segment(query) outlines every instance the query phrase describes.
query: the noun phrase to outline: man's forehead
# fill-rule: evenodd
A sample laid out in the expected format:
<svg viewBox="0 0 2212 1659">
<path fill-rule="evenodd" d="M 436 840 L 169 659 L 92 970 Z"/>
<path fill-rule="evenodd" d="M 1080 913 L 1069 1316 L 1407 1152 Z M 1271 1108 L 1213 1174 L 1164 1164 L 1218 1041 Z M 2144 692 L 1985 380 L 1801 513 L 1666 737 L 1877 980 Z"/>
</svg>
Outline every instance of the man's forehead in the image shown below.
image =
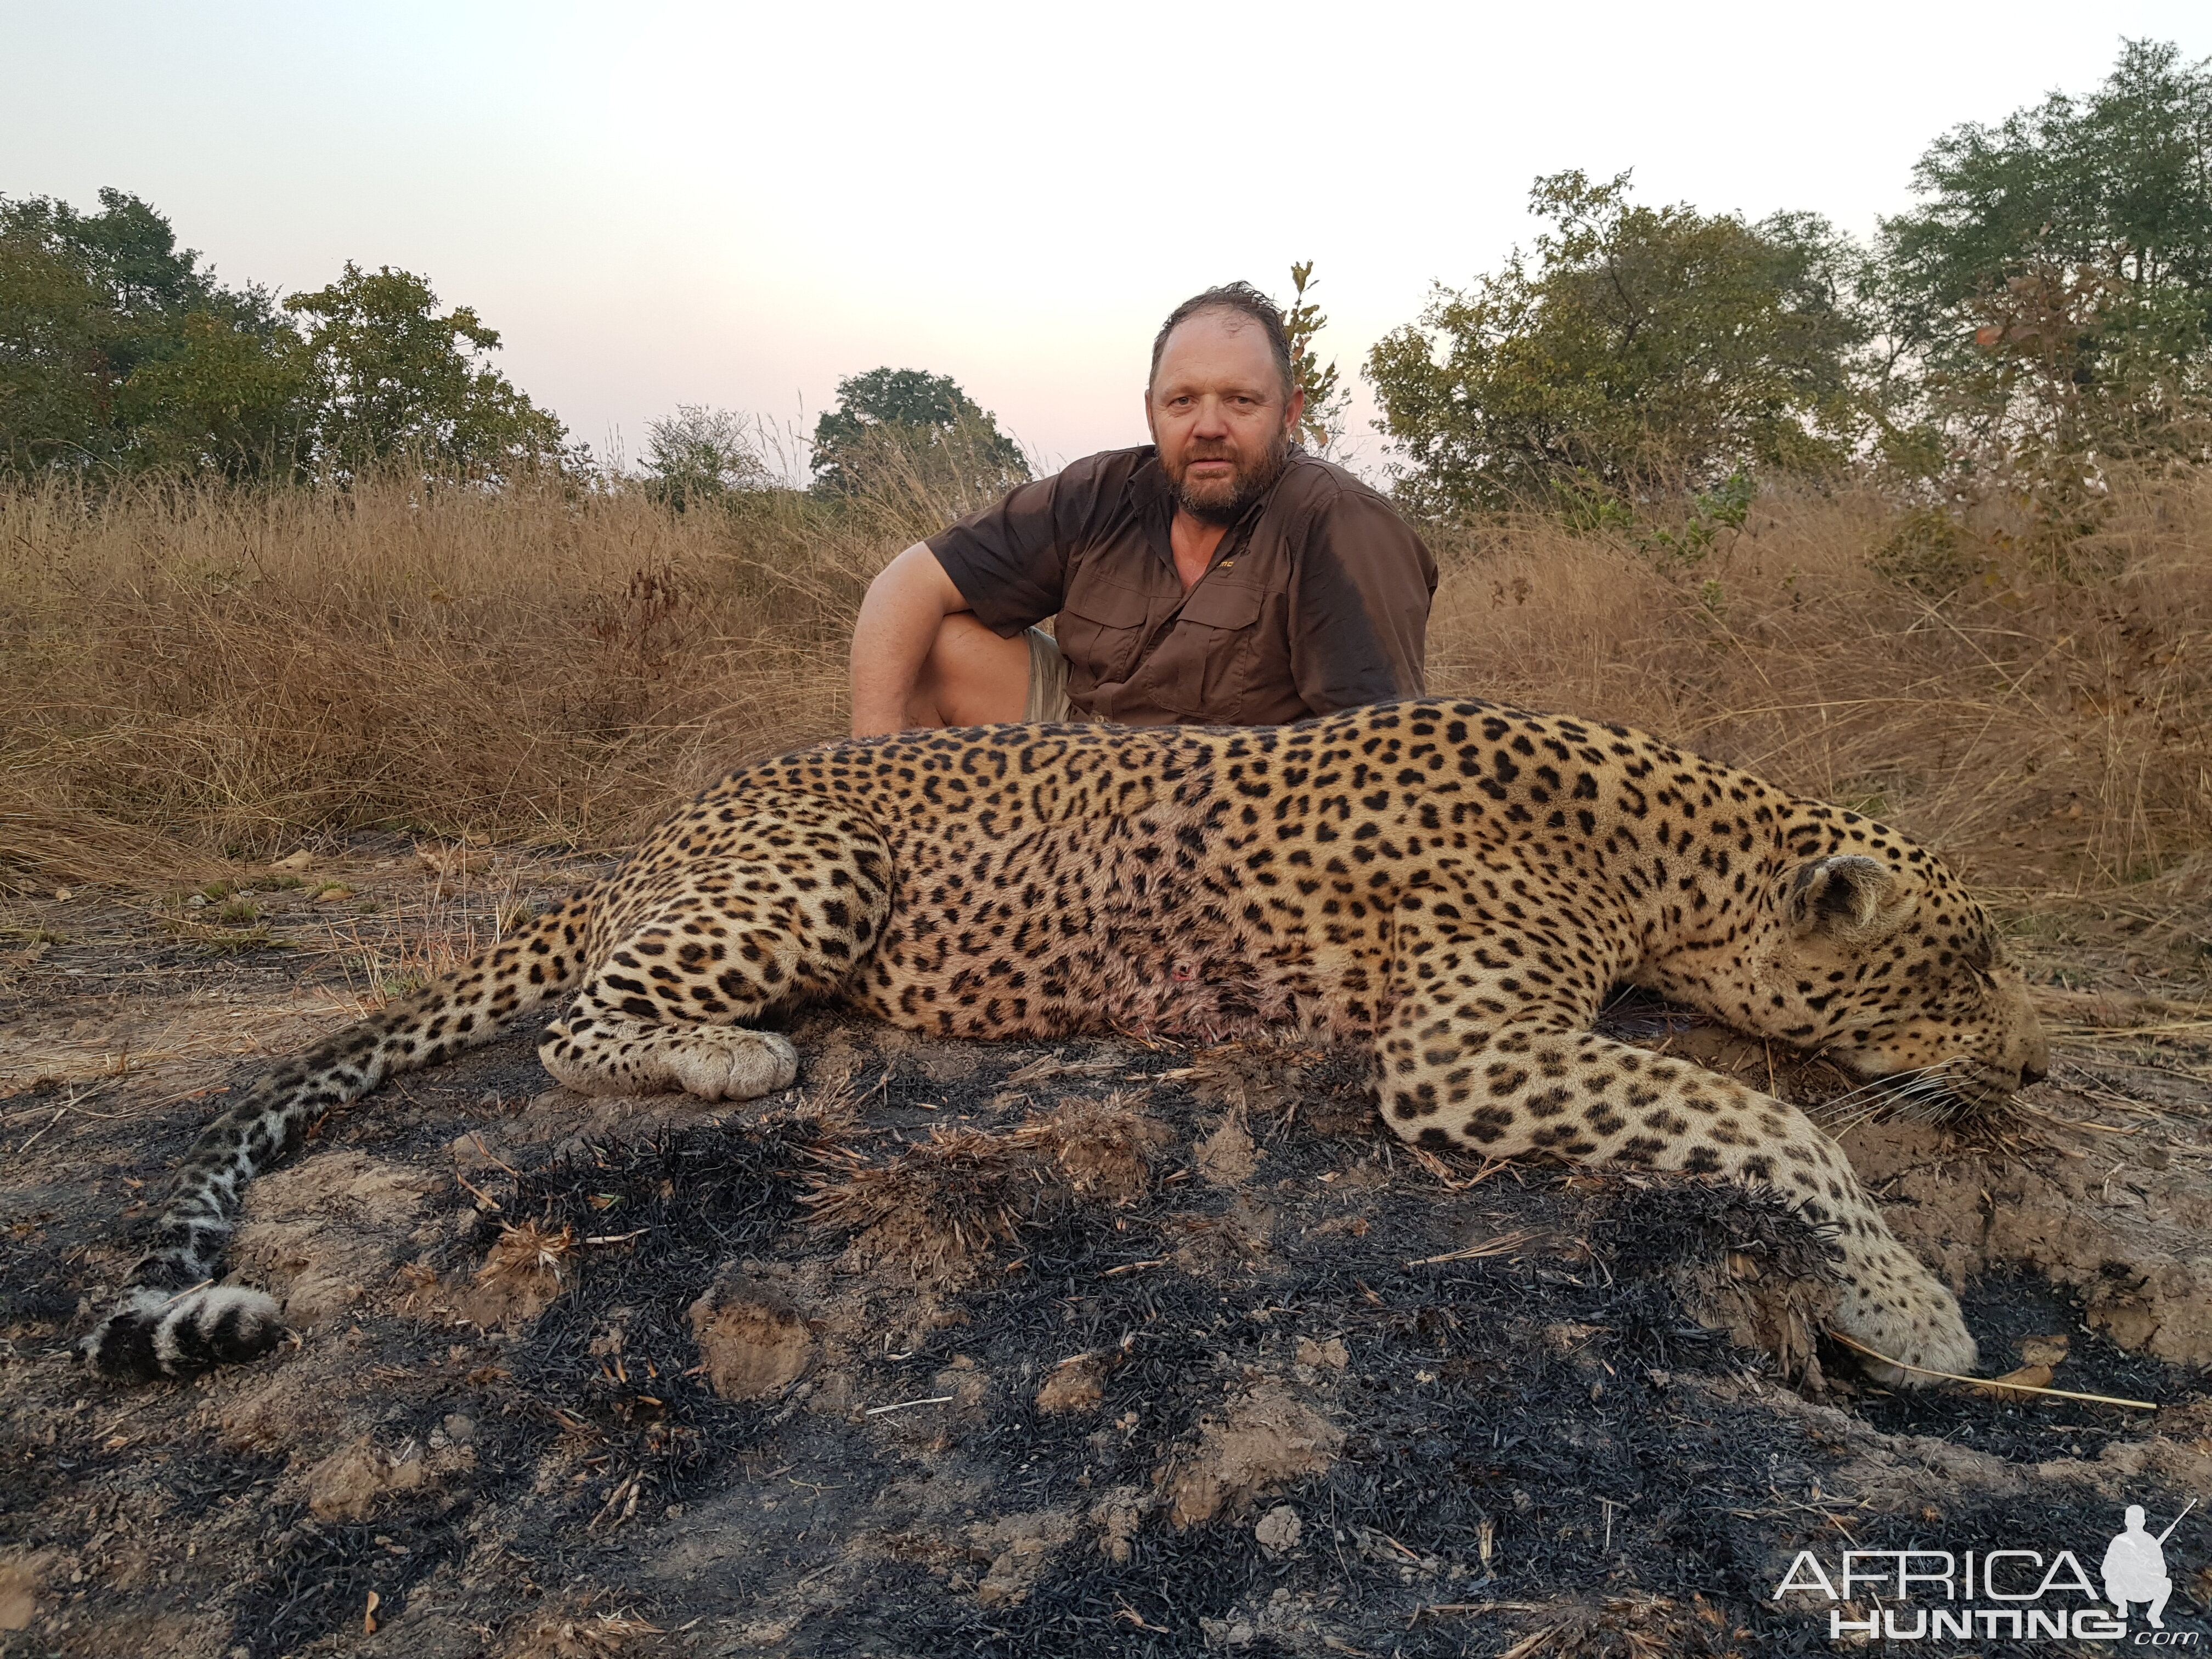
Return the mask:
<svg viewBox="0 0 2212 1659">
<path fill-rule="evenodd" d="M 1250 379 L 1271 386 L 1279 379 L 1266 331 L 1249 319 L 1233 311 L 1215 310 L 1198 313 L 1176 326 L 1163 348 L 1155 384 L 1161 386 L 1170 381 L 1210 381 Z"/>
</svg>

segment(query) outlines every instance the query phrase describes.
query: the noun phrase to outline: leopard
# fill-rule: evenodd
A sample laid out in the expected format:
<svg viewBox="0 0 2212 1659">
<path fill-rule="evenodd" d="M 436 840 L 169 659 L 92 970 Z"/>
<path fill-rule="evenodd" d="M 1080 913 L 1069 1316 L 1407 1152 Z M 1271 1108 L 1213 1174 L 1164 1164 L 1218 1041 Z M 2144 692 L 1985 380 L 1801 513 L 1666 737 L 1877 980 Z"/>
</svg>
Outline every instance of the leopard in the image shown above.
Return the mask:
<svg viewBox="0 0 2212 1659">
<path fill-rule="evenodd" d="M 2048 1070 L 2049 1048 L 2001 928 L 1936 854 L 1882 822 L 1778 787 L 1633 727 L 1468 699 L 1419 699 L 1361 707 L 1276 728 L 1005 724 L 834 741 L 733 769 L 646 836 L 624 864 L 434 982 L 270 1068 L 206 1126 L 173 1175 L 146 1249 L 81 1351 L 95 1375 L 125 1382 L 174 1377 L 257 1358 L 288 1338 L 277 1303 L 255 1287 L 217 1282 L 246 1184 L 297 1146 L 318 1120 L 398 1073 L 436 1065 L 552 1001 L 538 1054 L 553 1079 L 583 1094 L 682 1092 L 706 1102 L 757 1099 L 794 1085 L 801 1056 L 779 1025 L 804 1004 L 833 1002 L 919 1033 L 968 1039 L 1051 1039 L 1121 1033 L 1213 1042 L 1266 1032 L 1366 1047 L 1380 1118 L 1413 1146 L 1645 1175 L 1742 1182 L 1776 1195 L 1819 1232 L 1834 1264 L 1832 1325 L 1890 1382 L 1972 1373 L 1978 1352 L 1951 1289 L 1900 1243 L 1839 1146 L 1796 1106 L 1730 1075 L 1607 1036 L 1598 1017 L 1622 987 L 1828 1061 L 1871 1086 L 1905 1086 L 1960 1115 L 1997 1115 Z"/>
</svg>

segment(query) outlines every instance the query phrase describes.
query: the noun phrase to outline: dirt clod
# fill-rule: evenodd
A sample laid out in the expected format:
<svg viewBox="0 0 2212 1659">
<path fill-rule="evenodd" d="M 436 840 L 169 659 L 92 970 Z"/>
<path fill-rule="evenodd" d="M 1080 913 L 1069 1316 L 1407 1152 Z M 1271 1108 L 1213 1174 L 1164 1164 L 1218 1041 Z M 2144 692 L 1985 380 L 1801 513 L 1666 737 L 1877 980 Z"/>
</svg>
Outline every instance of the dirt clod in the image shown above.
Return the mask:
<svg viewBox="0 0 2212 1659">
<path fill-rule="evenodd" d="M 460 1316 L 482 1327 L 514 1328 L 533 1321 L 570 1287 L 578 1270 L 574 1228 L 548 1229 L 527 1218 L 520 1224 L 504 1227 L 471 1282 L 454 1295 L 453 1308 Z"/>
<path fill-rule="evenodd" d="M 1060 1361 L 1048 1374 L 1036 1397 L 1036 1409 L 1043 1413 L 1070 1413 L 1092 1411 L 1101 1402 L 1109 1363 L 1105 1355 L 1086 1354 Z"/>
<path fill-rule="evenodd" d="M 1279 1504 L 1267 1511 L 1255 1526 L 1255 1539 L 1271 1557 L 1295 1549 L 1300 1542 L 1304 1531 L 1303 1522 L 1295 1508 L 1288 1504 Z"/>
<path fill-rule="evenodd" d="M 976 1601 L 986 1607 L 1018 1606 L 1026 1599 L 1053 1553 L 1076 1535 L 1074 1517 L 1062 1511 L 1048 1510 L 1010 1516 L 975 1528 L 973 1537 L 976 1547 L 991 1552 L 988 1570 L 975 1589 Z"/>
<path fill-rule="evenodd" d="M 35 1614 L 39 1584 L 38 1561 L 20 1559 L 0 1562 L 0 1631 L 19 1631 L 27 1628 Z"/>
<path fill-rule="evenodd" d="M 1257 1497 L 1286 1481 L 1326 1470 L 1343 1444 L 1343 1431 L 1279 1382 L 1264 1379 L 1231 1404 L 1224 1413 L 1202 1421 L 1198 1445 L 1185 1460 L 1162 1474 L 1170 1504 L 1169 1520 L 1179 1529 L 1187 1529 L 1222 1515 L 1235 1516 Z"/>
<path fill-rule="evenodd" d="M 1237 1188 L 1250 1178 L 1255 1166 L 1255 1146 L 1240 1114 L 1231 1113 L 1196 1146 L 1196 1165 L 1206 1180 L 1218 1187 Z"/>
<path fill-rule="evenodd" d="M 306 1475 L 306 1496 L 309 1510 L 321 1520 L 364 1520 L 386 1494 L 411 1492 L 427 1484 L 431 1473 L 417 1448 L 410 1446 L 390 1452 L 379 1449 L 365 1436 L 318 1462 Z"/>
<path fill-rule="evenodd" d="M 812 1365 L 817 1345 L 802 1314 L 784 1297 L 739 1271 L 726 1268 L 710 1288 L 690 1306 L 688 1316 L 710 1387 L 722 1399 L 740 1401 L 770 1398 L 804 1377 Z"/>
<path fill-rule="evenodd" d="M 1297 1339 L 1293 1351 L 1297 1364 L 1342 1371 L 1349 1364 L 1349 1352 L 1340 1339 L 1333 1338 L 1319 1340 L 1302 1336 Z"/>
<path fill-rule="evenodd" d="M 1124 1203 L 1139 1196 L 1150 1185 L 1152 1159 L 1175 1138 L 1168 1127 L 1143 1112 L 1130 1096 L 1118 1092 L 1098 1101 L 1077 1099 L 1047 1113 L 1030 1115 L 1014 1138 L 1054 1158 L 1075 1194 L 1113 1203 Z"/>
</svg>

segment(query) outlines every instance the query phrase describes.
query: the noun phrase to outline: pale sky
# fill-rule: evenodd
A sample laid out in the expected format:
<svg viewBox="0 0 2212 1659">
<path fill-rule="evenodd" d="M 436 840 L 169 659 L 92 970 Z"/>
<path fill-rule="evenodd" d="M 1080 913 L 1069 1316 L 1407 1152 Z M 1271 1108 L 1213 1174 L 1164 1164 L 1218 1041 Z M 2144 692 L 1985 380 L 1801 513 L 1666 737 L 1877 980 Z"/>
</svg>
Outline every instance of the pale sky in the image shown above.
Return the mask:
<svg viewBox="0 0 2212 1659">
<path fill-rule="evenodd" d="M 2178 41 L 2192 59 L 2212 53 L 2212 9 L 2196 0 L 1986 3 L 1443 5 L 882 4 L 176 4 L 40 5 L 0 0 L 0 193 L 56 195 L 88 207 L 108 184 L 149 199 L 228 281 L 319 288 L 349 259 L 414 270 L 503 333 L 500 367 L 596 448 L 643 449 L 645 422 L 689 402 L 812 423 L 841 376 L 884 364 L 950 374 L 1048 464 L 1144 439 L 1140 397 L 1151 334 L 1172 305 L 1206 284 L 1243 276 L 1282 296 L 1291 260 L 1313 258 L 1331 325 L 1319 343 L 1351 380 L 1372 342 L 1419 313 L 1433 281 L 1462 286 L 1534 234 L 1524 201 L 1538 173 L 1634 169 L 1638 197 L 1759 216 L 1782 207 L 1818 210 L 1856 233 L 1909 204 L 1910 167 L 1939 131 L 2102 80 L 2126 35 Z"/>
</svg>

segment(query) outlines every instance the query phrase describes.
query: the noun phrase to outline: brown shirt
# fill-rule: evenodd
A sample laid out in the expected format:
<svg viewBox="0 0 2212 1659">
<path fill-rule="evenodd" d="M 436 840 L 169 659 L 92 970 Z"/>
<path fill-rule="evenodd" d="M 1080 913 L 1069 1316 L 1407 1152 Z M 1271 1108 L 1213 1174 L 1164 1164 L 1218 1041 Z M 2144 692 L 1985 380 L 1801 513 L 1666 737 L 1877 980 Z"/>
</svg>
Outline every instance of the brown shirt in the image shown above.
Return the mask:
<svg viewBox="0 0 2212 1659">
<path fill-rule="evenodd" d="M 957 523 L 927 543 L 980 621 L 1006 638 L 1054 614 L 1074 713 L 1123 724 L 1279 725 L 1355 705 L 1422 695 L 1425 629 L 1437 570 L 1423 543 L 1380 495 L 1346 471 L 1295 449 L 1280 479 L 1225 533 L 1206 574 L 1185 594 L 1170 545 L 1173 494 L 1151 446 L 1088 457 Z"/>
</svg>

